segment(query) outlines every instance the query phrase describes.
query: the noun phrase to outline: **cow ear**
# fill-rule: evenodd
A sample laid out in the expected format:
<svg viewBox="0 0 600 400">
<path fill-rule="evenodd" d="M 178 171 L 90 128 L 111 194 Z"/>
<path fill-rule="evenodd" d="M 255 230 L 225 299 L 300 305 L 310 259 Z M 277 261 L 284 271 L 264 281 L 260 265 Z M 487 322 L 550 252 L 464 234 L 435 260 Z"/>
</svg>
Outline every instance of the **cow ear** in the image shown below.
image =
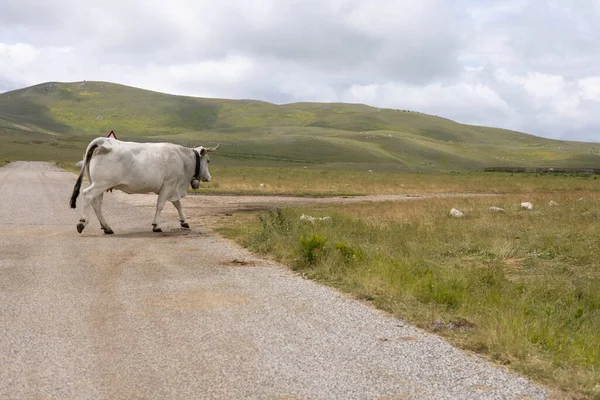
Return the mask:
<svg viewBox="0 0 600 400">
<path fill-rule="evenodd" d="M 202 147 L 200 151 L 200 155 L 203 156 L 206 154 L 207 154 L 208 150 L 206 148 Z"/>
</svg>

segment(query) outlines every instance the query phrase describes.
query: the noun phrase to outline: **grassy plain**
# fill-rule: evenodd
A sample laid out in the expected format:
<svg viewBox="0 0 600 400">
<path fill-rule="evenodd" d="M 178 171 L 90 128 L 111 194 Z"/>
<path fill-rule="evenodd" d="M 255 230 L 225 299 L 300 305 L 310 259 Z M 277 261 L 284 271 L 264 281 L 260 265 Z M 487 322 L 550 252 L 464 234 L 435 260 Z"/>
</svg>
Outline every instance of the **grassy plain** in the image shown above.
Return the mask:
<svg viewBox="0 0 600 400">
<path fill-rule="evenodd" d="M 414 173 L 389 173 L 354 171 L 317 170 L 300 168 L 266 167 L 253 167 L 220 166 L 217 162 L 211 164 L 211 172 L 213 179 L 210 183 L 201 185 L 198 193 L 283 194 L 299 196 L 308 195 L 356 195 L 401 194 L 414 195 L 423 194 L 468 193 L 516 194 L 520 193 L 576 191 L 595 190 L 600 186 L 600 181 L 594 175 L 567 176 L 560 174 L 526 174 L 470 172 L 462 173 L 432 173 L 428 174 Z"/>
<path fill-rule="evenodd" d="M 297 167 L 259 167 L 221 166 L 218 161 L 211 162 L 210 171 L 213 178 L 210 183 L 202 183 L 200 189 L 191 192 L 201 194 L 225 194 L 315 196 L 357 196 L 393 194 L 397 195 L 450 194 L 454 193 L 469 194 L 523 194 L 543 192 L 550 193 L 598 190 L 600 183 L 600 179 L 593 175 L 538 174 L 473 172 L 459 173 L 391 173 L 352 171 L 321 170 Z M 79 173 L 79 169 L 74 162 L 59 161 L 55 163 L 62 168 Z M 211 160 L 215 160 L 216 156 L 211 156 Z"/>
<path fill-rule="evenodd" d="M 278 259 L 303 275 L 352 294 L 419 326 L 443 336 L 462 348 L 474 351 L 561 391 L 567 398 L 600 398 L 600 232 L 598 228 L 600 221 L 598 181 L 590 177 L 481 174 L 401 176 L 406 193 L 495 192 L 497 196 L 484 197 L 430 198 L 411 201 L 277 209 L 257 215 L 241 214 L 220 231 L 254 251 Z M 332 223 L 300 221 L 302 213 L 317 217 L 332 216 Z M 325 174 L 321 186 L 340 184 L 339 174 Z M 464 218 L 453 218 L 447 214 L 453 206 L 466 213 Z M 369 183 L 379 194 L 393 185 L 378 186 L 374 177 Z M 534 204 L 534 210 L 522 210 L 519 205 L 526 200 Z M 492 206 L 502 207 L 506 212 L 494 213 L 487 210 Z M 559 206 L 549 206 L 550 200 L 558 202 Z"/>
</svg>

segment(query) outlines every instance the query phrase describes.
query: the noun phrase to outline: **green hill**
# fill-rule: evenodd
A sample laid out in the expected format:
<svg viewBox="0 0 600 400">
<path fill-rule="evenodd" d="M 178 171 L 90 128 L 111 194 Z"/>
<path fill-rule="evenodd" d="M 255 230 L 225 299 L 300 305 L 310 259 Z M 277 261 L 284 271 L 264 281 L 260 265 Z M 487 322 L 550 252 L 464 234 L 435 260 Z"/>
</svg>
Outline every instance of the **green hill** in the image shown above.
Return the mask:
<svg viewBox="0 0 600 400">
<path fill-rule="evenodd" d="M 185 144 L 221 144 L 217 158 L 230 165 L 303 166 L 318 168 L 352 169 L 386 171 L 455 171 L 480 170 L 487 166 L 519 166 L 600 167 L 600 157 L 594 144 L 550 140 L 508 130 L 460 124 L 447 119 L 412 111 L 385 109 L 356 104 L 330 103 L 297 103 L 282 105 L 250 100 L 209 99 L 170 95 L 111 83 L 86 81 L 73 83 L 47 83 L 0 94 L 0 159 L 58 160 L 73 161 L 80 159 L 84 148 L 91 138 L 106 135 L 112 128 L 122 140 L 170 141 Z"/>
</svg>

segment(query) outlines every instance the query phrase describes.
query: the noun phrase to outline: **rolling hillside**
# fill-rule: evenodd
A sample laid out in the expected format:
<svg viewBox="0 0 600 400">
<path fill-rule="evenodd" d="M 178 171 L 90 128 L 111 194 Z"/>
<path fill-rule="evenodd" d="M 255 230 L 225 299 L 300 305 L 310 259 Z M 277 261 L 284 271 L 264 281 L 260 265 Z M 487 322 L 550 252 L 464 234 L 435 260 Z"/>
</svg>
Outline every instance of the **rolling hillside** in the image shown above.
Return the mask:
<svg viewBox="0 0 600 400">
<path fill-rule="evenodd" d="M 447 119 L 411 111 L 375 108 L 364 105 L 333 103 L 299 103 L 280 105 L 250 100 L 209 99 L 170 95 L 110 83 L 85 81 L 73 83 L 47 83 L 0 94 L 0 159 L 55 160 L 74 161 L 80 159 L 84 148 L 91 138 L 105 135 L 112 129 L 124 140 L 170 141 L 185 144 L 222 144 L 216 158 L 229 165 L 296 166 L 358 170 L 434 172 L 480 170 L 487 166 L 539 166 L 600 167 L 600 145 L 550 140 L 512 131 L 460 124 Z"/>
</svg>

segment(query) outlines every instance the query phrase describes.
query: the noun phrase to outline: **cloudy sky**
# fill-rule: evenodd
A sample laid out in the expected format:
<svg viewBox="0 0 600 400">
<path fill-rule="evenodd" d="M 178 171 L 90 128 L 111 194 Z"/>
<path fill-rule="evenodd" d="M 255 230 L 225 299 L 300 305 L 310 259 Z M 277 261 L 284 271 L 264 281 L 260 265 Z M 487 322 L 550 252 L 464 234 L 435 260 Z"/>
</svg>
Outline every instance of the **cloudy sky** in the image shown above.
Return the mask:
<svg viewBox="0 0 600 400">
<path fill-rule="evenodd" d="M 0 92 L 51 81 L 105 80 L 169 93 L 208 97 L 259 99 L 277 103 L 304 101 L 364 103 L 375 106 L 422 111 L 466 123 L 503 127 L 546 137 L 600 142 L 600 0 L 419 0 L 101 0 L 1 0 L 0 5 Z"/>
</svg>

